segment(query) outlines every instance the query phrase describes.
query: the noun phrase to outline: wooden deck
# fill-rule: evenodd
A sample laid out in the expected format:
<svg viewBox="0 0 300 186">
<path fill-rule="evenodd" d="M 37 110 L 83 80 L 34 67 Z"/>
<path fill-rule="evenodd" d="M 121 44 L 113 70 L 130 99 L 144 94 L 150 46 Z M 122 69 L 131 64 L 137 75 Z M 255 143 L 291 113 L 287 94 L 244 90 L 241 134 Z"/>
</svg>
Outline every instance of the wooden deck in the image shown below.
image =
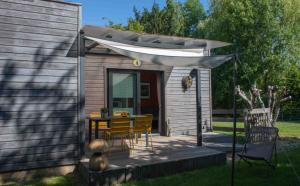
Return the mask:
<svg viewBox="0 0 300 186">
<path fill-rule="evenodd" d="M 88 158 L 82 159 L 78 169 L 80 175 L 91 185 L 110 185 L 114 183 L 119 183 L 134 180 L 168 175 L 197 169 L 206 167 L 210 165 L 224 164 L 226 161 L 226 153 L 204 147 L 200 147 L 196 146 L 196 136 L 181 136 L 171 137 L 155 136 L 153 139 L 153 152 L 151 147 L 145 147 L 145 141 L 141 144 L 135 145 L 135 150 L 129 151 L 130 150 L 121 151 L 116 147 L 108 157 L 110 166 L 107 170 L 100 172 L 90 171 L 88 168 Z"/>
</svg>

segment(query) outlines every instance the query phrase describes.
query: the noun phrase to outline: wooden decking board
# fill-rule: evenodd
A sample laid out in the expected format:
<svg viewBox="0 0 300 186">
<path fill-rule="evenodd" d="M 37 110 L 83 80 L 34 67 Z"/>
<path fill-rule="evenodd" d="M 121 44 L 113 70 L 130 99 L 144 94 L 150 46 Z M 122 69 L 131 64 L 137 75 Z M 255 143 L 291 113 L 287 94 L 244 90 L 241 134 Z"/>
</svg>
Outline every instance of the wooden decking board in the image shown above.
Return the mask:
<svg viewBox="0 0 300 186">
<path fill-rule="evenodd" d="M 109 169 L 102 172 L 89 171 L 88 162 L 88 158 L 81 160 L 79 167 L 80 174 L 85 177 L 87 182 L 91 185 L 109 185 L 113 183 L 119 183 L 128 181 L 173 174 L 181 172 L 193 170 L 206 167 L 210 165 L 224 164 L 226 161 L 226 154 L 209 148 L 196 146 L 196 136 L 184 136 L 170 137 L 154 136 L 153 141 L 154 150 L 144 147 L 145 143 L 136 145 L 134 151 L 130 153 L 127 151 L 119 152 L 121 151 L 112 151 L 108 158 L 110 163 Z"/>
</svg>

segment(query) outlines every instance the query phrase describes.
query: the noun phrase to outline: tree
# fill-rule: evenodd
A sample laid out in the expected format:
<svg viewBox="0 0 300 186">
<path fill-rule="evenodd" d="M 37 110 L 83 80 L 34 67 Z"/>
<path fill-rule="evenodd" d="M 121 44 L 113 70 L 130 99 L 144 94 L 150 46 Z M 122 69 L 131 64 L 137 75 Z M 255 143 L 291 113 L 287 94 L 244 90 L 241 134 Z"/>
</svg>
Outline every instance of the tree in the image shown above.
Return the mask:
<svg viewBox="0 0 300 186">
<path fill-rule="evenodd" d="M 206 14 L 202 5 L 199 0 L 188 0 L 184 3 L 176 2 L 173 0 L 166 0 L 166 6 L 160 9 L 158 4 L 154 3 L 151 10 L 145 9 L 143 11 L 139 11 L 134 7 L 134 17 L 129 19 L 128 24 L 128 29 L 132 31 L 143 32 L 154 34 L 159 34 L 179 36 L 196 37 L 202 36 L 203 33 L 197 29 L 198 25 L 206 18 Z"/>
<path fill-rule="evenodd" d="M 184 31 L 184 35 L 187 36 L 194 37 L 198 37 L 202 38 L 203 36 L 203 34 L 199 28 L 200 23 L 206 19 L 206 14 L 203 6 L 200 2 L 199 0 L 187 0 L 183 5 L 183 13 L 185 26 Z"/>
<path fill-rule="evenodd" d="M 223 41 L 233 43 L 232 47 L 212 51 L 212 53 L 233 53 L 238 49 L 240 62 L 238 64 L 238 84 L 240 84 L 242 89 L 249 89 L 252 84 L 256 83 L 258 87 L 262 87 L 262 95 L 268 91 L 268 85 L 278 85 L 279 90 L 288 87 L 293 100 L 283 107 L 300 107 L 300 61 L 300 0 L 211 0 L 211 6 L 207 14 L 199 0 L 187 0 L 182 3 L 178 1 L 170 0 L 166 0 L 166 6 L 161 8 L 155 2 L 150 10 L 144 8 L 141 12 L 134 7 L 134 17 L 128 19 L 128 26 L 116 25 L 110 24 L 114 27 L 139 32 L 144 32 L 152 34 L 174 35 L 198 38 L 204 38 Z M 221 66 L 212 70 L 213 108 L 231 108 L 233 91 L 232 84 L 232 64 L 226 63 Z M 243 102 L 239 100 L 238 104 L 241 106 Z M 262 97 L 263 100 L 268 98 Z"/>
<path fill-rule="evenodd" d="M 166 0 L 166 6 L 161 10 L 158 4 L 154 3 L 151 10 L 145 9 L 141 12 L 134 8 L 134 17 L 129 19 L 128 25 L 128 29 L 132 31 L 143 32 L 153 34 L 176 35 L 180 36 L 183 35 L 184 29 L 184 20 L 182 12 L 182 8 L 180 3 L 177 3 L 172 0 Z"/>
<path fill-rule="evenodd" d="M 166 8 L 165 6 L 162 10 L 163 20 L 162 19 L 163 24 L 162 31 L 161 33 L 165 35 L 172 35 L 183 36 L 184 34 L 184 19 L 181 5 L 180 3 L 176 3 L 172 0 L 166 0 Z"/>
<path fill-rule="evenodd" d="M 261 1 L 245 0 L 241 1 L 237 0 L 211 0 L 210 14 L 204 26 L 207 38 L 230 42 L 233 42 L 233 48 L 237 48 L 240 55 L 240 59 L 241 63 L 238 64 L 238 83 L 245 89 L 249 89 L 254 82 L 266 92 L 268 85 L 278 85 L 282 88 L 287 83 L 285 79 L 294 63 L 299 63 L 299 54 L 295 54 L 294 51 L 299 49 L 299 45 L 295 46 L 295 37 L 299 39 L 299 33 L 295 33 L 299 24 L 296 20 L 299 19 L 299 15 L 295 15 L 286 4 L 289 0 L 267 0 Z M 227 106 L 231 107 L 230 95 L 232 95 L 231 81 L 232 71 L 231 64 L 225 64 L 221 67 L 213 70 L 213 96 L 215 100 L 214 107 L 223 107 Z"/>
</svg>

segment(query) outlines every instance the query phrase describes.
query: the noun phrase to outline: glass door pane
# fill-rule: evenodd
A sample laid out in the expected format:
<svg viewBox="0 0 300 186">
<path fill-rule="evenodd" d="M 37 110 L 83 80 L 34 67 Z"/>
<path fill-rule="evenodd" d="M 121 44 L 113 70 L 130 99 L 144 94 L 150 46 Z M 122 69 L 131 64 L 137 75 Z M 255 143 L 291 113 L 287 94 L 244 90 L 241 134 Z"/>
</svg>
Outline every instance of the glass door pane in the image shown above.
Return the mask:
<svg viewBox="0 0 300 186">
<path fill-rule="evenodd" d="M 111 76 L 111 93 L 112 99 L 111 97 L 112 105 L 112 113 L 119 112 L 126 112 L 130 113 L 130 115 L 136 114 L 136 87 L 137 78 L 135 73 L 123 73 L 113 72 Z"/>
</svg>

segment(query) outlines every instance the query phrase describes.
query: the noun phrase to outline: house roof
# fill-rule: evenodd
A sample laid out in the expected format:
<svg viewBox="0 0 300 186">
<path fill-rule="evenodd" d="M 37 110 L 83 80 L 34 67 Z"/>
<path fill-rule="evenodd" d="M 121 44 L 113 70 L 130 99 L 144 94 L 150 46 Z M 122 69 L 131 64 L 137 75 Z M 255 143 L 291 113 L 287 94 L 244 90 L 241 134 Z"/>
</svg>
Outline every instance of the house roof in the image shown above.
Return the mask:
<svg viewBox="0 0 300 186">
<path fill-rule="evenodd" d="M 85 36 L 98 38 L 101 39 L 132 45 L 146 47 L 158 48 L 169 49 L 197 49 L 201 48 L 207 50 L 227 46 L 232 44 L 229 43 L 218 41 L 202 39 L 185 38 L 181 37 L 170 36 L 158 35 L 139 33 L 114 29 L 107 27 L 103 27 L 87 25 L 83 29 Z"/>
</svg>

